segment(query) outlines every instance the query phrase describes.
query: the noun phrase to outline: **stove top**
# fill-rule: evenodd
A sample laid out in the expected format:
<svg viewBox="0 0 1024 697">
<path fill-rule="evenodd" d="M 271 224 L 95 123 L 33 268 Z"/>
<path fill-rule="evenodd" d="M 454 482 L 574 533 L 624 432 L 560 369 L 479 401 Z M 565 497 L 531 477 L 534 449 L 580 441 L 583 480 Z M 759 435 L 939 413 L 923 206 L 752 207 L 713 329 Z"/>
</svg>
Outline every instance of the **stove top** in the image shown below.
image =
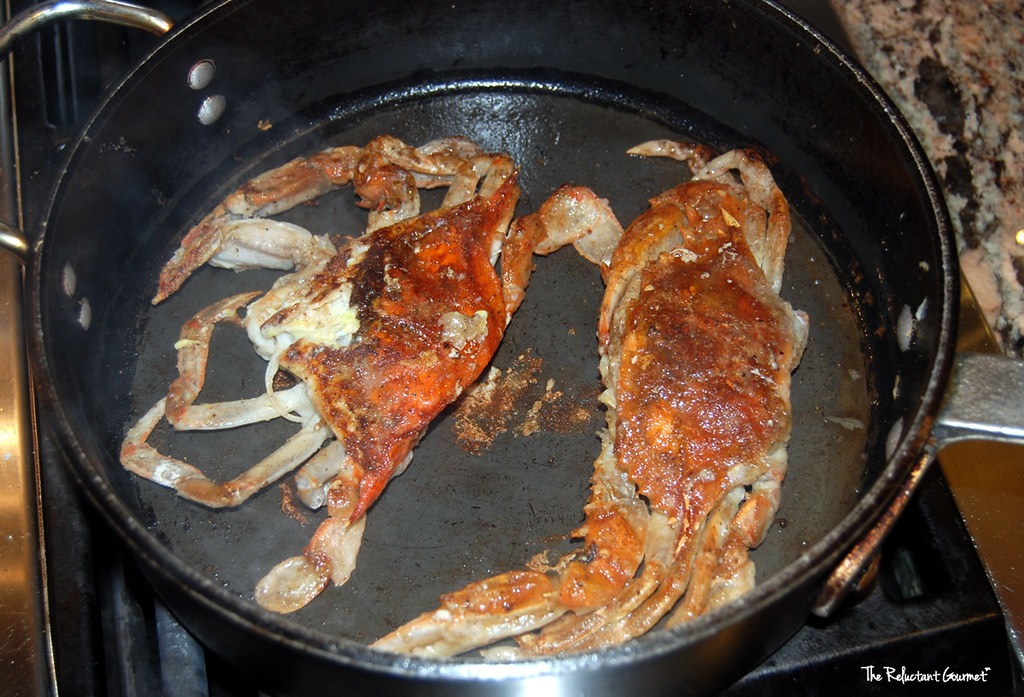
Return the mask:
<svg viewBox="0 0 1024 697">
<path fill-rule="evenodd" d="M 0 408 L 0 433 L 18 433 L 12 457 L 0 464 L 11 494 L 25 495 L 41 507 L 38 517 L 0 499 L 0 521 L 24 532 L 0 545 L 0 609 L 11 619 L 0 642 L 0 674 L 5 694 L 33 695 L 56 694 L 121 697 L 254 696 L 264 693 L 197 643 L 156 598 L 131 559 L 124 555 L 104 524 L 82 500 L 57 447 L 32 435 L 38 432 L 26 397 L 14 397 L 13 408 Z M 886 545 L 876 581 L 828 622 L 812 621 L 776 653 L 724 693 L 733 696 L 840 692 L 844 694 L 960 694 L 968 678 L 972 695 L 1010 695 L 1020 689 L 1019 668 L 1008 642 L 1003 616 L 940 469 L 934 467 Z M 17 153 L 18 171 L 5 170 L 1 189 L 4 219 L 32 230 L 39 221 L 62 151 L 107 84 L 144 53 L 156 39 L 131 30 L 78 24 L 44 30 L 37 41 L 19 48 L 13 59 L 17 118 L 16 139 L 0 137 L 0 153 Z M 0 327 L 16 332 L 0 341 L 0 389 L 27 396 L 25 374 L 3 372 L 25 363 L 19 339 L 20 275 L 13 261 L 0 262 Z M 791 2 L 793 9 L 839 38 L 843 36 L 826 2 Z M 149 4 L 175 18 L 185 16 L 196 3 L 166 0 Z M 4 573 L 8 568 L 30 569 L 28 584 L 6 583 Z M 3 114 L 12 107 L 6 83 L 0 95 Z M 12 13 L 31 4 L 10 0 Z M 44 582 L 48 593 L 24 591 Z M 35 563 L 37 548 L 44 551 L 42 567 Z"/>
</svg>

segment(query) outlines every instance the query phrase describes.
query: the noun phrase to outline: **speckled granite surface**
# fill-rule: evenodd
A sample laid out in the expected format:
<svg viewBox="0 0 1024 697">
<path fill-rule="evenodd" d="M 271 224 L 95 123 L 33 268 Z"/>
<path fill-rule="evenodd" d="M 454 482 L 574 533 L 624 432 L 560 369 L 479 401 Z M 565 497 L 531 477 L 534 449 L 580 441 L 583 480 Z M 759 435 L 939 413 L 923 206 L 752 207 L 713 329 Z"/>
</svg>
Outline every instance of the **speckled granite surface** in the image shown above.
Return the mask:
<svg viewBox="0 0 1024 697">
<path fill-rule="evenodd" d="M 831 0 L 861 61 L 904 113 L 921 142 L 942 183 L 958 240 L 963 270 L 990 324 L 1003 342 L 1007 353 L 1024 356 L 1024 2 L 1020 0 Z"/>
</svg>

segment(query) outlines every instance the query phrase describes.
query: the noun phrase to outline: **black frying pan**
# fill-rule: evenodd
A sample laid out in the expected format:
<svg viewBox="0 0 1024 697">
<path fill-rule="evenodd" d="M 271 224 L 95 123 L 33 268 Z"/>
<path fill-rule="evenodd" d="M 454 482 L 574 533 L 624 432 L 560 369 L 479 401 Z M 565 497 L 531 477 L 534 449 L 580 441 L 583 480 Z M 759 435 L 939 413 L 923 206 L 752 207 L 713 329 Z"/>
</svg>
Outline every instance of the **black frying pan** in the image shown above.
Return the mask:
<svg viewBox="0 0 1024 697">
<path fill-rule="evenodd" d="M 953 426 L 932 430 L 951 370 L 959 278 L 948 219 L 933 176 L 904 122 L 871 81 L 828 41 L 771 2 L 590 3 L 517 2 L 305 3 L 288 13 L 269 0 L 218 3 L 181 26 L 110 94 L 74 146 L 30 255 L 28 325 L 42 411 L 91 497 L 120 534 L 167 603 L 196 637 L 277 694 L 311 694 L 338 683 L 373 694 L 517 694 L 542 687 L 591 694 L 712 692 L 744 673 L 802 625 L 810 608 L 829 606 L 820 589 L 838 562 L 901 498 Z M 794 437 L 780 520 L 756 555 L 761 585 L 747 598 L 675 631 L 663 631 L 599 652 L 506 664 L 470 657 L 438 662 L 400 658 L 369 650 L 364 644 L 435 604 L 438 595 L 484 575 L 520 566 L 538 551 L 558 548 L 580 519 L 598 428 L 595 322 L 602 288 L 597 273 L 569 249 L 541 261 L 494 364 L 505 370 L 525 356 L 539 359 L 538 391 L 550 377 L 569 400 L 594 407 L 592 420 L 523 437 L 510 430 L 481 455 L 467 453 L 454 432 L 454 410 L 432 426 L 407 473 L 391 483 L 371 512 L 355 578 L 288 618 L 264 613 L 251 600 L 252 585 L 271 565 L 301 549 L 319 518 L 308 512 L 309 527 L 281 512 L 282 491 L 275 486 L 234 511 L 209 511 L 126 474 L 115 457 L 124 431 L 174 378 L 173 341 L 184 318 L 213 299 L 271 282 L 268 274 L 202 270 L 167 304 L 150 308 L 156 275 L 188 226 L 242 180 L 323 144 L 361 143 L 384 131 L 415 143 L 456 132 L 512 155 L 522 167 L 520 212 L 532 211 L 557 185 L 570 181 L 591 186 L 628 222 L 657 193 L 685 175 L 677 164 L 629 159 L 625 148 L 652 137 L 696 138 L 720 149 L 751 146 L 763 151 L 800 219 L 787 258 L 785 297 L 812 316 L 811 343 L 794 381 Z M 156 436 L 162 445 L 221 474 L 239 470 L 283 438 L 280 427 L 260 428 L 208 437 Z M 207 400 L 259 392 L 264 369 L 239 334 L 218 336 Z M 353 232 L 362 225 L 347 191 L 289 215 L 317 232 Z M 188 81 L 203 60 L 217 69 L 207 85 Z"/>
</svg>

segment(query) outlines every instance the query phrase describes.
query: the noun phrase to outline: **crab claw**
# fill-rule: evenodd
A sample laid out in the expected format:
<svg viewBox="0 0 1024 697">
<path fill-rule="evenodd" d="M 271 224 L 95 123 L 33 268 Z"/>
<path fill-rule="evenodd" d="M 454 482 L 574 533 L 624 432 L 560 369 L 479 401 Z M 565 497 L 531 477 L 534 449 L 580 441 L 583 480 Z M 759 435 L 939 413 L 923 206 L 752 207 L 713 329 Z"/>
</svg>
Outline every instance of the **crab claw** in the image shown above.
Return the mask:
<svg viewBox="0 0 1024 697">
<path fill-rule="evenodd" d="M 302 608 L 316 597 L 332 581 L 337 585 L 342 585 L 348 580 L 354 570 L 365 527 L 365 516 L 351 523 L 335 518 L 328 518 L 320 526 L 303 554 L 286 559 L 273 567 L 258 583 L 254 595 L 258 604 L 266 609 L 280 613 L 290 613 Z"/>
<path fill-rule="evenodd" d="M 254 598 L 260 606 L 271 611 L 284 614 L 293 612 L 305 606 L 325 588 L 330 580 L 330 575 L 325 564 L 318 565 L 311 562 L 303 555 L 288 558 L 277 564 L 260 580 L 255 589 Z"/>
<path fill-rule="evenodd" d="M 528 571 L 512 571 L 473 583 L 459 590 L 442 596 L 440 608 L 424 614 L 373 644 L 374 648 L 428 657 L 448 656 L 544 626 L 567 610 L 557 602 L 558 590 L 552 579 L 543 573 Z"/>
</svg>

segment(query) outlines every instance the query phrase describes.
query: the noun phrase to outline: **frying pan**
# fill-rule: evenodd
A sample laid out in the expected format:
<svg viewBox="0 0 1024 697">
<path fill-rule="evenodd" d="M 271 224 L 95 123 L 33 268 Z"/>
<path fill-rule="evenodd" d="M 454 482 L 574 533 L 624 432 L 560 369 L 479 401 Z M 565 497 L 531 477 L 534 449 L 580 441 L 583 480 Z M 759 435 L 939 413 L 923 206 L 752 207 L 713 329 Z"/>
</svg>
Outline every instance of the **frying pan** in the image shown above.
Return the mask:
<svg viewBox="0 0 1024 697">
<path fill-rule="evenodd" d="M 826 614 L 842 600 L 939 447 L 962 436 L 1021 437 L 1021 366 L 1013 361 L 954 355 L 959 277 L 949 219 L 933 175 L 906 124 L 875 84 L 837 47 L 777 3 L 756 0 L 588 3 L 558 1 L 359 3 L 313 0 L 286 9 L 271 0 L 231 0 L 211 5 L 173 30 L 106 98 L 72 146 L 41 226 L 27 250 L 27 329 L 43 426 L 52 430 L 81 484 L 175 614 L 203 643 L 276 695 L 314 694 L 331 685 L 369 694 L 521 694 L 542 688 L 563 694 L 707 694 L 722 688 L 765 658 L 815 612 Z M 370 651 L 364 643 L 437 603 L 438 595 L 473 579 L 520 566 L 538 551 L 558 552 L 580 519 L 600 421 L 594 331 L 601 289 L 598 273 L 568 250 L 539 260 L 530 288 L 493 363 L 502 370 L 532 365 L 539 390 L 550 379 L 565 401 L 589 407 L 592 417 L 523 436 L 512 421 L 480 455 L 459 440 L 457 407 L 432 425 L 409 468 L 372 508 L 357 572 L 346 587 L 329 589 L 306 609 L 283 618 L 263 611 L 250 600 L 254 582 L 270 565 L 299 551 L 317 522 L 316 512 L 283 513 L 284 491 L 275 486 L 233 511 L 209 511 L 123 472 L 116 455 L 125 430 L 174 376 L 173 344 L 183 319 L 215 298 L 272 282 L 270 274 L 201 270 L 165 305 L 150 307 L 158 271 L 190 224 L 239 183 L 267 168 L 327 144 L 361 143 L 384 131 L 414 143 L 457 132 L 513 156 L 521 167 L 521 213 L 534 209 L 558 185 L 570 181 L 593 187 L 626 222 L 642 210 L 647 198 L 686 176 L 678 164 L 629 159 L 625 148 L 654 136 L 701 140 L 716 148 L 755 147 L 765 155 L 797 215 L 782 295 L 812 316 L 811 343 L 794 380 L 794 434 L 782 508 L 767 541 L 755 553 L 760 585 L 745 598 L 675 630 L 656 629 L 645 637 L 604 650 L 506 664 L 474 656 L 436 662 Z M 287 435 L 272 426 L 193 438 L 158 433 L 158 444 L 220 476 L 239 469 Z M 207 400 L 250 394 L 261 387 L 263 368 L 239 335 L 216 334 Z M 317 232 L 357 232 L 362 223 L 346 191 L 287 215 Z"/>
</svg>

